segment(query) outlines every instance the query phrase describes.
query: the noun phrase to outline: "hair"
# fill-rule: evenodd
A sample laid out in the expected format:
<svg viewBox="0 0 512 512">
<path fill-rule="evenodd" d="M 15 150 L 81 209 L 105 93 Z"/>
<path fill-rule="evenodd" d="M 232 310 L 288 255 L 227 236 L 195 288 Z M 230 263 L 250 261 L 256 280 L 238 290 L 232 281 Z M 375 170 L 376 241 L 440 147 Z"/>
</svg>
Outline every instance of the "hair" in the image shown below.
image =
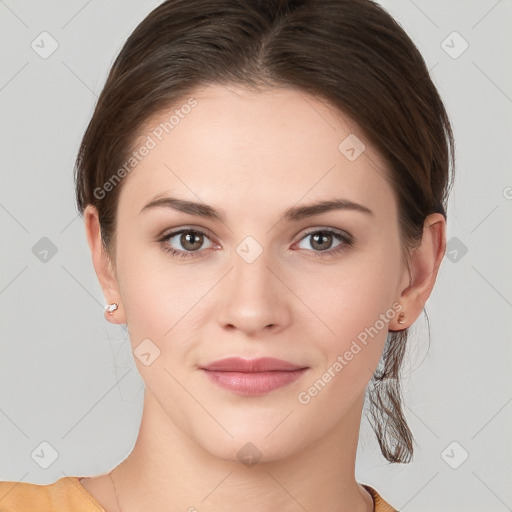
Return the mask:
<svg viewBox="0 0 512 512">
<path fill-rule="evenodd" d="M 448 116 L 421 54 L 407 34 L 386 10 L 371 0 L 167 0 L 151 12 L 130 35 L 113 64 L 81 143 L 75 165 L 76 200 L 80 215 L 89 203 L 97 208 L 103 245 L 110 257 L 115 260 L 116 215 L 119 195 L 123 182 L 120 171 L 128 160 L 146 123 L 202 87 L 213 84 L 241 86 L 257 90 L 267 87 L 287 87 L 303 92 L 325 101 L 336 110 L 353 120 L 387 163 L 390 183 L 397 197 L 401 243 L 406 255 L 421 241 L 425 216 L 438 211 L 446 218 L 446 202 L 453 181 L 454 141 Z M 369 391 L 372 425 L 384 457 L 391 462 L 410 462 L 413 452 L 413 437 L 403 413 L 399 375 L 407 341 L 407 330 L 388 333 L 382 357 Z M 119 183 L 106 187 L 115 178 Z"/>
</svg>

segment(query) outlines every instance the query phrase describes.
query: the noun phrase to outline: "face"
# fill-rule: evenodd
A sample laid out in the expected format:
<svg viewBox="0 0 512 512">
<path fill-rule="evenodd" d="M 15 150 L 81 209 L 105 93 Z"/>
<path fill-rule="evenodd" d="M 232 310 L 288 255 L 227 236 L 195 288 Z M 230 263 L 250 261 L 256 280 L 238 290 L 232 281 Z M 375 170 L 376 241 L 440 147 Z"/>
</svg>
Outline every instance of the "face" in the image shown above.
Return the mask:
<svg viewBox="0 0 512 512">
<path fill-rule="evenodd" d="M 163 112 L 149 122 L 140 145 L 150 137 L 155 143 L 125 179 L 119 198 L 117 227 L 116 270 L 120 295 L 139 372 L 171 424 L 211 454 L 234 461 L 241 446 L 251 441 L 268 460 L 290 455 L 344 424 L 359 403 L 381 356 L 390 321 L 396 322 L 400 282 L 404 275 L 396 198 L 387 180 L 385 163 L 356 125 L 325 103 L 290 88 L 253 92 L 234 87 L 211 86 L 193 95 L 192 108 L 182 108 L 167 133 L 161 128 L 174 112 Z M 249 360 L 267 357 L 284 360 L 304 370 L 244 374 L 203 370 L 205 366 L 230 356 Z M 325 201 L 338 202 L 338 208 L 303 209 Z M 145 208 L 149 203 L 162 198 L 176 198 L 183 203 L 162 202 Z M 185 202 L 195 202 L 200 206 L 183 208 Z"/>
</svg>

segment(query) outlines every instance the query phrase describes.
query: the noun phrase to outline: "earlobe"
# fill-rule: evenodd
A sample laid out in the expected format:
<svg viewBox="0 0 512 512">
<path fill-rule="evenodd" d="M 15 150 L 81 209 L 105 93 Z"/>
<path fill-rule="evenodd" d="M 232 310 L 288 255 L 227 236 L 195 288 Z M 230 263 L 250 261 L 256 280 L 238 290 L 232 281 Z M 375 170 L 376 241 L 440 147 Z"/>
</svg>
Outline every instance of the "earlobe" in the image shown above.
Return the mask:
<svg viewBox="0 0 512 512">
<path fill-rule="evenodd" d="M 92 205 L 88 205 L 84 211 L 84 221 L 86 234 L 94 268 L 105 298 L 107 303 L 104 313 L 106 320 L 112 323 L 117 324 L 126 323 L 123 308 L 120 307 L 120 294 L 117 280 L 111 259 L 104 247 L 101 238 L 101 233 L 97 208 Z M 119 305 L 115 308 L 111 308 L 111 312 L 107 310 L 108 305 L 115 303 Z"/>
<path fill-rule="evenodd" d="M 111 323 L 116 324 L 124 324 L 127 322 L 120 319 L 125 317 L 124 316 L 119 309 L 120 304 L 116 302 L 114 303 L 108 304 L 104 307 L 104 311 L 105 319 Z"/>
<path fill-rule="evenodd" d="M 408 275 L 408 284 L 401 290 L 398 300 L 402 306 L 402 312 L 398 318 L 395 326 L 391 326 L 390 330 L 403 330 L 410 326 L 422 312 L 426 302 L 429 297 L 434 286 L 439 268 L 445 253 L 446 245 L 446 222 L 444 216 L 438 213 L 433 213 L 425 218 L 421 243 L 412 251 Z"/>
</svg>

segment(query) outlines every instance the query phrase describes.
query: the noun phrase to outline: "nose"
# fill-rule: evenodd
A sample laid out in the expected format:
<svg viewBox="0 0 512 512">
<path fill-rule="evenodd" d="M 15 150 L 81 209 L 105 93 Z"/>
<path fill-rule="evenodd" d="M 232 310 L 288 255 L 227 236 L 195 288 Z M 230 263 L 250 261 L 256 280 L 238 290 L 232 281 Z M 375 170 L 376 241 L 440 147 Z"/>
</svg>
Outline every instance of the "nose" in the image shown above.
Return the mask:
<svg viewBox="0 0 512 512">
<path fill-rule="evenodd" d="M 261 255 L 250 263 L 236 253 L 232 259 L 233 266 L 231 270 L 225 277 L 218 291 L 218 321 L 223 329 L 238 330 L 251 337 L 256 337 L 261 332 L 271 330 L 276 333 L 291 323 L 291 306 L 290 302 L 292 295 L 275 269 L 271 267 L 273 263 L 268 260 L 264 250 Z"/>
</svg>

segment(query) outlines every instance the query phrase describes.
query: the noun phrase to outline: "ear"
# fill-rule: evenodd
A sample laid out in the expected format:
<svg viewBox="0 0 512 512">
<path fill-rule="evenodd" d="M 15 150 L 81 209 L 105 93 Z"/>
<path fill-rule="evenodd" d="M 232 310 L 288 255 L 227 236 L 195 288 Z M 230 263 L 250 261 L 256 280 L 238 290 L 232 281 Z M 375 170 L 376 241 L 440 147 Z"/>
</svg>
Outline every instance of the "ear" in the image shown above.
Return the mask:
<svg viewBox="0 0 512 512">
<path fill-rule="evenodd" d="M 110 257 L 104 247 L 101 239 L 101 235 L 98 212 L 96 207 L 88 204 L 84 211 L 84 217 L 85 229 L 95 271 L 105 298 L 108 304 L 114 303 L 118 303 L 118 309 L 111 313 L 104 311 L 105 319 L 114 324 L 122 324 L 126 323 L 125 313 L 121 303 L 119 287 L 113 264 Z"/>
<path fill-rule="evenodd" d="M 395 331 L 406 329 L 416 320 L 423 310 L 425 304 L 430 295 L 435 283 L 438 271 L 446 250 L 446 222 L 444 216 L 439 213 L 433 213 L 425 218 L 421 243 L 412 251 L 409 270 L 406 268 L 398 290 L 398 301 L 404 307 L 401 311 L 403 319 L 403 324 L 397 323 L 398 317 L 391 322 L 390 330 Z"/>
</svg>

